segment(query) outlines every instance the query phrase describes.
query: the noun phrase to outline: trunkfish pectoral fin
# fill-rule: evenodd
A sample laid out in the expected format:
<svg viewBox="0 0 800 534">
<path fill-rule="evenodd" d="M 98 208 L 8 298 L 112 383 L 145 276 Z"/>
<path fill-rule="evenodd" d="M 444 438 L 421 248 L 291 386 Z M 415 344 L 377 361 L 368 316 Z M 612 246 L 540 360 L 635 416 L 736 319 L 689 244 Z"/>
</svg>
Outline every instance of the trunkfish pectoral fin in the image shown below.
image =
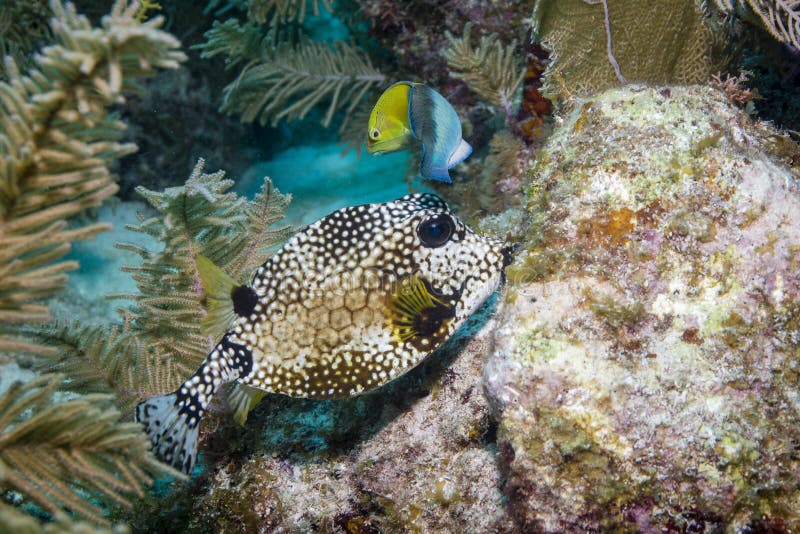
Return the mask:
<svg viewBox="0 0 800 534">
<path fill-rule="evenodd" d="M 228 401 L 233 411 L 233 418 L 242 428 L 245 424 L 249 413 L 261 400 L 267 393 L 263 390 L 238 382 L 234 383 L 228 396 Z"/>
<path fill-rule="evenodd" d="M 196 255 L 196 262 L 201 283 L 205 296 L 206 315 L 201 322 L 202 334 L 216 336 L 227 330 L 237 317 L 249 316 L 252 312 L 258 298 L 254 290 L 248 286 L 239 284 L 209 259 L 201 255 Z"/>
<path fill-rule="evenodd" d="M 400 282 L 396 291 L 390 295 L 387 305 L 387 315 L 394 339 L 403 342 L 409 342 L 416 346 L 425 347 L 433 346 L 439 338 L 446 336 L 448 324 L 455 316 L 454 304 L 444 297 L 435 295 L 421 278 L 414 276 L 409 276 Z"/>
</svg>

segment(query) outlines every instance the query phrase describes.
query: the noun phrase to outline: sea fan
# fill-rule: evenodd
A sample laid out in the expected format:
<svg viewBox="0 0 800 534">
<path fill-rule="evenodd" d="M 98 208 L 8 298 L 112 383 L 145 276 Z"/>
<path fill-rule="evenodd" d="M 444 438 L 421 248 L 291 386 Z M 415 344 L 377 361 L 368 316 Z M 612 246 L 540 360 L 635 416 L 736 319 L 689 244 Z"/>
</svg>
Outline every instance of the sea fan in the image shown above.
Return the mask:
<svg viewBox="0 0 800 534">
<path fill-rule="evenodd" d="M 551 55 L 552 62 L 545 71 L 543 91 L 544 95 L 568 98 L 594 93 L 600 90 L 621 85 L 621 78 L 633 83 L 672 84 L 706 83 L 711 71 L 711 30 L 703 23 L 703 15 L 695 1 L 679 0 L 664 0 L 657 2 L 642 2 L 638 0 L 621 0 L 614 2 L 605 2 L 598 0 L 536 0 L 532 18 L 534 36 Z"/>
</svg>

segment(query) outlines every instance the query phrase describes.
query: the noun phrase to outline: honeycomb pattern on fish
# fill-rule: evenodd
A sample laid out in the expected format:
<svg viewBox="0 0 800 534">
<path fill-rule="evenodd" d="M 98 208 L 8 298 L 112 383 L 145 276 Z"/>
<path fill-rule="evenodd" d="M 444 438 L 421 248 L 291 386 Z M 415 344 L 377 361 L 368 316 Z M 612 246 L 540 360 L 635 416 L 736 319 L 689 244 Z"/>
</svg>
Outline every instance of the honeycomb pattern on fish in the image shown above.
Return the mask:
<svg viewBox="0 0 800 534">
<path fill-rule="evenodd" d="M 311 225 L 288 242 L 281 251 L 257 270 L 252 285 L 260 300 L 251 315 L 238 321 L 230 335 L 231 341 L 248 348 L 253 356 L 253 371 L 240 380 L 259 388 L 292 396 L 317 398 L 340 397 L 363 393 L 391 380 L 411 368 L 448 337 L 470 312 L 468 299 L 435 337 L 400 342 L 387 326 L 387 302 L 403 277 L 423 272 L 436 290 L 451 295 L 450 306 L 457 307 L 460 301 L 455 299 L 466 279 L 465 293 L 480 296 L 480 289 L 491 278 L 497 278 L 503 262 L 499 243 L 476 236 L 455 218 L 452 239 L 455 245 L 450 253 L 431 253 L 419 244 L 415 229 L 431 213 L 450 213 L 445 203 L 431 195 L 415 195 L 387 204 L 355 206 L 341 210 Z M 474 279 L 459 274 L 473 273 Z"/>
</svg>

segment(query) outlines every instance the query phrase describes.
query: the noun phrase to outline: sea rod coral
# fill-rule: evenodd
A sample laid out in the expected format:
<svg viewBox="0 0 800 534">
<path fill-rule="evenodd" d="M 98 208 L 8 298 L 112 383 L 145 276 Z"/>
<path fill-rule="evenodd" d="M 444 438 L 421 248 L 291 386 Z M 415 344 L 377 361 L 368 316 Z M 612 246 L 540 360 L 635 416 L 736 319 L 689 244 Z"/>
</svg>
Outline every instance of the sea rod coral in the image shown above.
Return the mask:
<svg viewBox="0 0 800 534">
<path fill-rule="evenodd" d="M 34 67 L 23 75 L 12 59 L 6 58 L 8 81 L 0 84 L 0 273 L 0 351 L 16 355 L 57 356 L 57 350 L 28 335 L 27 328 L 51 320 L 45 299 L 64 288 L 66 273 L 77 268 L 77 261 L 63 261 L 72 241 L 86 239 L 109 227 L 103 223 L 69 227 L 66 219 L 103 202 L 117 190 L 109 167 L 114 160 L 136 149 L 133 145 L 119 142 L 125 127 L 108 109 L 134 88 L 136 80 L 153 75 L 157 68 L 175 68 L 184 57 L 175 38 L 159 29 L 159 18 L 142 25 L 133 18 L 138 4 L 117 1 L 100 28 L 94 28 L 70 6 L 55 0 L 49 5 L 54 17 L 50 24 L 55 42 L 36 56 Z M 26 385 L 14 384 L 0 398 L 0 487 L 69 524 L 65 510 L 99 523 L 107 523 L 101 504 L 129 506 L 132 495 L 140 495 L 158 470 L 136 426 L 122 422 L 106 396 L 93 395 L 53 404 L 53 395 L 63 376 L 48 374 Z M 0 524 L 31 524 L 6 505 L 0 512 Z"/>
</svg>

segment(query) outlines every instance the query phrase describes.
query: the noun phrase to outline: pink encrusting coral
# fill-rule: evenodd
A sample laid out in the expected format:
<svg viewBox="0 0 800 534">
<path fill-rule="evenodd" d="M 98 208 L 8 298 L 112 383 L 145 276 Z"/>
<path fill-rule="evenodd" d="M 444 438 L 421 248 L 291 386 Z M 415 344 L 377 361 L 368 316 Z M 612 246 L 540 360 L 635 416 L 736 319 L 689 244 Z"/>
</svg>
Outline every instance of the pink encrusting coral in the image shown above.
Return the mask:
<svg viewBox="0 0 800 534">
<path fill-rule="evenodd" d="M 633 88 L 608 91 L 578 104 L 545 146 L 531 175 L 526 249 L 509 274 L 512 285 L 500 310 L 492 355 L 485 371 L 485 387 L 499 421 L 498 446 L 510 514 L 520 527 L 557 531 L 578 529 L 685 530 L 722 527 L 738 530 L 761 523 L 800 529 L 800 209 L 799 176 L 776 155 L 785 137 L 730 105 L 722 93 L 707 87 Z"/>
</svg>

